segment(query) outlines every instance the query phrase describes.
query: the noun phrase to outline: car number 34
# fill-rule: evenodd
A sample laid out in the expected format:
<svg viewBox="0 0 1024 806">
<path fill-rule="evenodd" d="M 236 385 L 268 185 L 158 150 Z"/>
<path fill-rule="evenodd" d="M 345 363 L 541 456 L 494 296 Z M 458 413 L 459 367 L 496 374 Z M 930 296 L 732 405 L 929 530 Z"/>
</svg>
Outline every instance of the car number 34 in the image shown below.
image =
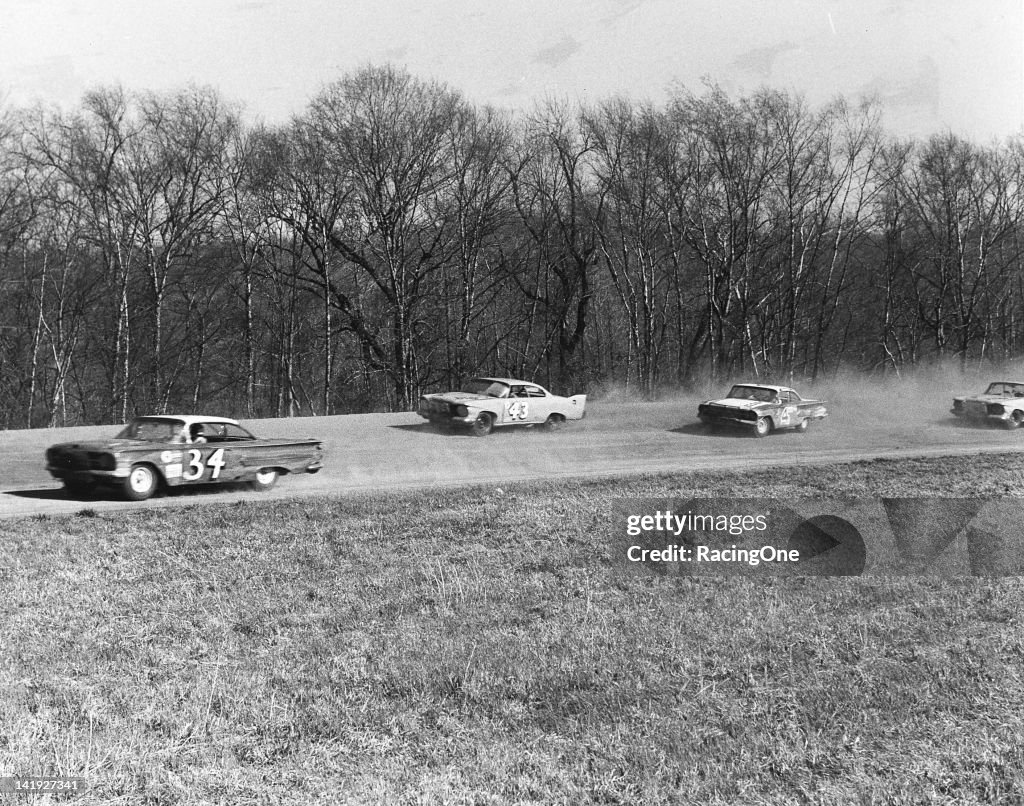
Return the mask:
<svg viewBox="0 0 1024 806">
<path fill-rule="evenodd" d="M 202 477 L 207 467 L 211 469 L 210 479 L 215 480 L 219 477 L 221 469 L 225 466 L 223 448 L 219 448 L 207 456 L 204 463 L 201 450 L 195 449 L 188 450 L 188 465 L 181 476 L 184 481 L 195 481 Z"/>
<path fill-rule="evenodd" d="M 509 419 L 514 419 L 525 420 L 528 416 L 528 401 L 509 401 L 506 405 L 506 414 Z"/>
</svg>

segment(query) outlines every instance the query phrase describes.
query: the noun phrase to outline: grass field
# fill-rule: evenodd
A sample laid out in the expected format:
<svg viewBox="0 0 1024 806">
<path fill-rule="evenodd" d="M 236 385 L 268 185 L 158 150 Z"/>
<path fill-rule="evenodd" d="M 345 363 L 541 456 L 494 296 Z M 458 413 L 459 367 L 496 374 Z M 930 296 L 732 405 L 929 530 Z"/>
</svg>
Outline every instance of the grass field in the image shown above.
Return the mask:
<svg viewBox="0 0 1024 806">
<path fill-rule="evenodd" d="M 246 501 L 234 504 L 0 522 L 0 583 L 3 589 L 0 676 L 0 774 L 84 774 L 91 786 L 82 803 L 689 804 L 1024 803 L 1024 585 L 1018 578 L 691 579 L 622 573 L 611 558 L 606 526 L 612 497 L 683 494 L 708 496 L 879 495 L 1024 495 L 1019 456 L 986 456 L 733 473 L 687 474 L 609 481 L 547 483 L 286 502 Z"/>
</svg>

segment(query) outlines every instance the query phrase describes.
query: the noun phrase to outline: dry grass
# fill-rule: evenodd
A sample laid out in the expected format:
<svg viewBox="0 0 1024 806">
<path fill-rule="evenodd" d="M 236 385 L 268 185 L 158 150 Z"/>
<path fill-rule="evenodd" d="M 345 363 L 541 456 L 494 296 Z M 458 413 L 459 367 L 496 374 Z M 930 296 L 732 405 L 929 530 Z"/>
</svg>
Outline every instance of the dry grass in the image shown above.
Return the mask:
<svg viewBox="0 0 1024 806">
<path fill-rule="evenodd" d="M 1016 457 L 867 463 L 845 468 L 688 475 L 278 503 L 264 502 L 21 521 L 0 523 L 0 582 L 5 590 L 0 674 L 0 773 L 84 774 L 92 784 L 87 803 L 565 803 L 1008 803 L 1024 801 L 1023 585 L 1018 579 L 688 580 L 616 573 L 604 534 L 611 497 L 675 494 L 784 496 L 823 485 L 829 493 L 955 495 L 971 477 L 970 492 L 1024 493 Z"/>
</svg>

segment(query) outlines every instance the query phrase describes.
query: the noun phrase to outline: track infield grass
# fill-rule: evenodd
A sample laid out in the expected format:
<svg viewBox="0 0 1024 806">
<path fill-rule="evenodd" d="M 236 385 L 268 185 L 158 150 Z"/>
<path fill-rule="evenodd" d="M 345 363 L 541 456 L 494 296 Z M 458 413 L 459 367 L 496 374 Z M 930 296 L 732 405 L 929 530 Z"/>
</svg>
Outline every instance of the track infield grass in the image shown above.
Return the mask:
<svg viewBox="0 0 1024 806">
<path fill-rule="evenodd" d="M 314 499 L 206 505 L 1 522 L 0 775 L 84 775 L 90 787 L 77 803 L 689 804 L 1024 803 L 1024 584 L 1019 578 L 908 578 L 684 579 L 620 573 L 606 535 L 610 498 L 668 495 L 793 497 L 798 495 L 917 496 L 1024 495 L 1024 470 L 1017 455 L 865 462 L 839 466 L 650 476 L 626 480 L 534 483 Z"/>
</svg>

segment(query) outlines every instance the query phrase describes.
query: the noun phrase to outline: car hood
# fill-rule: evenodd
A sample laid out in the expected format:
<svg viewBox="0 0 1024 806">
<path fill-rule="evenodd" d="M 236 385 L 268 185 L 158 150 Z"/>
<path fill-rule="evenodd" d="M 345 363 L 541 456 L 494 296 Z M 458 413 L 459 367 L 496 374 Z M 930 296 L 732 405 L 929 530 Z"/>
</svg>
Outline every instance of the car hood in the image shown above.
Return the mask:
<svg viewBox="0 0 1024 806">
<path fill-rule="evenodd" d="M 746 399 L 732 398 L 724 398 L 715 400 L 707 401 L 706 405 L 712 405 L 724 407 L 733 408 L 740 410 L 754 410 L 771 406 L 772 404 L 766 402 Z"/>
<path fill-rule="evenodd" d="M 50 446 L 51 450 L 55 449 L 67 451 L 85 451 L 89 452 L 104 451 L 114 451 L 133 448 L 160 447 L 169 447 L 161 443 L 148 443 L 144 441 L 125 439 L 109 439 L 111 440 L 76 442 L 61 443 Z"/>
<path fill-rule="evenodd" d="M 956 398 L 965 401 L 970 401 L 986 403 L 998 403 L 1006 405 L 1024 406 L 1024 398 L 1009 397 L 1001 395 L 992 395 L 982 394 L 970 396 Z"/>
<path fill-rule="evenodd" d="M 423 396 L 429 400 L 436 400 L 449 403 L 463 404 L 468 402 L 479 401 L 495 401 L 500 399 L 489 396 L 473 393 L 455 391 L 453 392 L 436 393 Z"/>
</svg>

